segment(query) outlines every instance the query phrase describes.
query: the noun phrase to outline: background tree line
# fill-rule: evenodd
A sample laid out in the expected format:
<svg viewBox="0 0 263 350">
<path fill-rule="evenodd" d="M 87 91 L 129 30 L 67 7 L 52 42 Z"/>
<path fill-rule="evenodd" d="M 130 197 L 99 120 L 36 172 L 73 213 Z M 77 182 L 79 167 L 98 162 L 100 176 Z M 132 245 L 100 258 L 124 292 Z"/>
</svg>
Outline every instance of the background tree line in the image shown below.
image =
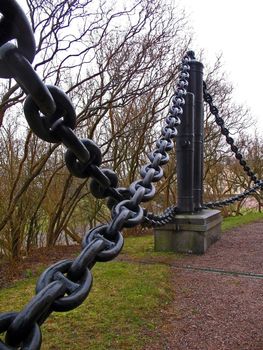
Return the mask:
<svg viewBox="0 0 263 350">
<path fill-rule="evenodd" d="M 154 146 L 155 141 L 160 134 L 160 125 L 165 117 L 170 98 L 177 80 L 180 60 L 189 46 L 190 34 L 184 13 L 160 0 L 134 0 L 126 4 L 92 0 L 26 0 L 28 11 L 37 42 L 37 53 L 34 63 L 34 68 L 47 84 L 54 84 L 66 91 L 77 111 L 77 136 L 91 138 L 100 145 L 103 155 L 103 166 L 111 168 L 118 173 L 120 186 L 126 186 L 139 177 L 139 169 L 147 160 L 147 154 Z M 0 170 L 1 174 L 0 193 L 0 254 L 14 259 L 36 245 L 53 245 L 62 240 L 79 242 L 86 228 L 107 220 L 109 213 L 104 201 L 94 199 L 89 192 L 88 179 L 78 179 L 71 176 L 64 165 L 64 149 L 58 144 L 47 144 L 36 137 L 27 127 L 22 112 L 22 104 L 26 96 L 13 80 L 0 80 L 0 116 L 2 123 L 0 130 Z M 249 180 L 233 157 L 207 109 L 205 119 L 205 201 L 224 198 L 250 186 Z M 240 148 L 259 177 L 262 178 L 262 140 L 257 136 L 245 136 L 250 117 L 248 111 L 232 102 L 232 88 L 222 74 L 219 58 L 212 67 L 206 70 L 206 82 L 227 126 L 238 140 Z M 157 212 L 176 201 L 176 160 L 173 152 L 170 164 L 166 167 L 164 179 L 157 186 L 157 198 L 147 206 Z M 254 194 L 260 211 L 262 203 L 261 194 Z M 242 203 L 227 210 L 240 212 Z"/>
</svg>

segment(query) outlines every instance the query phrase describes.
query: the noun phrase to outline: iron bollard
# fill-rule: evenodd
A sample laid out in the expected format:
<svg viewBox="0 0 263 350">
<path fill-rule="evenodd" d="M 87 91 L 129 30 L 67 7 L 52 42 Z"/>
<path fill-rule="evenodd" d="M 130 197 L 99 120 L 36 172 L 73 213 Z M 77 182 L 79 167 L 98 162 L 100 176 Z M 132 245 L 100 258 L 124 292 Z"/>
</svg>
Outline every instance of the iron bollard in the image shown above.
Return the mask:
<svg viewBox="0 0 263 350">
<path fill-rule="evenodd" d="M 193 93 L 195 97 L 194 108 L 194 183 L 193 187 L 194 203 L 194 209 L 197 211 L 202 209 L 203 205 L 203 154 L 204 132 L 204 118 L 203 95 L 203 64 L 195 60 L 191 60 L 189 64 L 191 68 L 191 72 L 189 80 L 188 92 Z"/>
<path fill-rule="evenodd" d="M 194 212 L 194 198 L 193 194 L 194 174 L 194 101 L 195 99 L 193 93 L 187 93 L 185 100 L 184 112 L 182 117 L 181 124 L 177 127 L 178 133 L 176 141 L 176 148 L 177 170 L 177 203 L 179 212 Z"/>
</svg>

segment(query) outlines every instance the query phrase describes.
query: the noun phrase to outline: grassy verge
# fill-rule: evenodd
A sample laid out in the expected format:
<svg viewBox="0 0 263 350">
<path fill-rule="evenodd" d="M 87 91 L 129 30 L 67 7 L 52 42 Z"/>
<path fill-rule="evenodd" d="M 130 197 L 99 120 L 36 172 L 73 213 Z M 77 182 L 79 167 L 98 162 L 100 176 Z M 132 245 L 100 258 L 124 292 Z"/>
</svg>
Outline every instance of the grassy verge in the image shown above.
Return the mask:
<svg viewBox="0 0 263 350">
<path fill-rule="evenodd" d="M 262 221 L 263 217 L 263 213 L 255 212 L 248 212 L 241 216 L 229 217 L 228 217 L 223 220 L 222 226 L 222 230 L 223 232 L 231 229 L 236 227 L 251 223 L 251 222 L 256 221 L 261 219 Z"/>
<path fill-rule="evenodd" d="M 173 252 L 155 252 L 154 249 L 154 239 L 153 235 L 143 235 L 145 236 L 127 237 L 126 236 L 125 241 L 121 256 L 124 255 L 129 256 L 129 258 L 136 259 L 144 259 L 144 258 L 148 260 L 158 261 L 158 258 L 167 258 L 169 261 L 169 258 L 178 258 L 178 259 L 182 257 L 182 254 L 178 254 Z"/>
</svg>

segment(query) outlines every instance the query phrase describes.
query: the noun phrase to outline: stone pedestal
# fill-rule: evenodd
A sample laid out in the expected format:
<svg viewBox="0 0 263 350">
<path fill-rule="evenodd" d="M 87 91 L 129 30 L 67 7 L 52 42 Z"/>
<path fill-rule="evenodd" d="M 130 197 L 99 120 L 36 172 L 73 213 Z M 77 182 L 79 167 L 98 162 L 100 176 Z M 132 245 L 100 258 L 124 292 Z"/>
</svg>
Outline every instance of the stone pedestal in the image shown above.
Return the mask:
<svg viewBox="0 0 263 350">
<path fill-rule="evenodd" d="M 159 228 L 155 228 L 154 233 L 155 251 L 170 251 L 186 253 L 201 254 L 205 253 L 209 246 L 221 238 L 221 226 L 222 218 L 219 210 L 214 210 L 206 209 L 197 213 L 189 214 L 178 214 L 173 222 Z"/>
</svg>

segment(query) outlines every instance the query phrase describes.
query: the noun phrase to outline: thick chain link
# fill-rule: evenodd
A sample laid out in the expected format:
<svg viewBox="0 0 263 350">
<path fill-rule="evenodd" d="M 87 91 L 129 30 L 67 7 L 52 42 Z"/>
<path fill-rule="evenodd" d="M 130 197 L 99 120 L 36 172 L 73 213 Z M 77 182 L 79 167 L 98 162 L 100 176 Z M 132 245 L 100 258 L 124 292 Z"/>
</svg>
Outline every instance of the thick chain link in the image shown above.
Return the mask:
<svg viewBox="0 0 263 350">
<path fill-rule="evenodd" d="M 0 5 L 0 13 L 3 15 L 0 21 L 0 45 L 1 49 L 0 64 L 0 76 L 4 78 L 9 78 L 13 77 L 13 73 L 9 71 L 9 67 L 6 63 L 5 54 L 8 50 L 8 47 L 11 45 L 15 51 L 20 52 L 23 58 L 24 56 L 31 64 L 35 56 L 36 49 L 34 36 L 30 25 L 22 9 L 15 0 L 1 0 Z M 16 39 L 17 43 L 17 47 L 9 42 L 13 39 Z"/>
<path fill-rule="evenodd" d="M 232 204 L 243 199 L 259 190 L 263 188 L 263 180 L 258 180 L 255 174 L 247 164 L 242 155 L 239 151 L 238 147 L 234 143 L 234 139 L 229 136 L 229 130 L 225 126 L 223 118 L 219 116 L 219 111 L 217 107 L 213 103 L 213 99 L 211 95 L 207 90 L 207 86 L 205 82 L 203 82 L 203 92 L 204 100 L 209 106 L 210 112 L 215 116 L 215 120 L 216 124 L 220 127 L 222 135 L 224 135 L 227 143 L 230 145 L 232 151 L 242 167 L 247 174 L 255 184 L 253 187 L 237 195 L 233 196 L 221 201 L 217 201 L 205 203 L 203 207 L 206 208 L 212 208 L 221 207 Z"/>
<path fill-rule="evenodd" d="M 97 261 L 109 261 L 115 258 L 121 251 L 124 240 L 120 231 L 125 227 L 132 227 L 143 222 L 145 214 L 140 204 L 153 198 L 155 191 L 153 183 L 160 180 L 164 174 L 161 167 L 169 161 L 168 153 L 173 147 L 173 139 L 177 134 L 176 126 L 180 124 L 190 69 L 189 61 L 193 58 L 193 52 L 188 52 L 183 59 L 176 91 L 173 98 L 162 134 L 156 143 L 156 149 L 148 156 L 150 162 L 142 168 L 140 172 L 142 179 L 134 182 L 127 188 L 118 188 L 118 177 L 112 170 L 100 168 L 102 157 L 100 149 L 91 139 L 79 139 L 74 132 L 76 125 L 76 114 L 71 102 L 65 93 L 56 86 L 46 86 L 31 66 L 35 53 L 35 47 L 34 36 L 26 17 L 17 3 L 13 0 L 5 0 L 0 3 L 0 11 L 3 15 L 0 22 L 1 31 L 0 36 L 0 78 L 14 78 L 27 95 L 24 105 L 24 113 L 30 127 L 40 138 L 48 142 L 57 143 L 63 143 L 67 148 L 65 156 L 66 166 L 73 175 L 82 178 L 91 177 L 90 190 L 96 198 L 104 198 L 109 197 L 108 204 L 112 211 L 110 223 L 92 228 L 84 237 L 82 250 L 79 256 L 74 260 L 67 260 L 61 261 L 49 267 L 40 277 L 37 283 L 35 297 L 18 313 L 6 313 L 0 314 L 0 333 L 6 333 L 5 342 L 0 340 L 0 349 L 12 349 L 16 348 L 33 350 L 41 348 L 41 332 L 39 327 L 53 311 L 66 311 L 76 308 L 85 300 L 89 293 L 92 283 L 91 269 Z M 164 215 L 162 220 L 167 221 L 174 212 L 174 208 L 170 208 Z M 13 38 L 17 39 L 18 47 L 10 42 Z M 157 221 L 155 217 L 149 214 L 147 219 Z"/>
</svg>

